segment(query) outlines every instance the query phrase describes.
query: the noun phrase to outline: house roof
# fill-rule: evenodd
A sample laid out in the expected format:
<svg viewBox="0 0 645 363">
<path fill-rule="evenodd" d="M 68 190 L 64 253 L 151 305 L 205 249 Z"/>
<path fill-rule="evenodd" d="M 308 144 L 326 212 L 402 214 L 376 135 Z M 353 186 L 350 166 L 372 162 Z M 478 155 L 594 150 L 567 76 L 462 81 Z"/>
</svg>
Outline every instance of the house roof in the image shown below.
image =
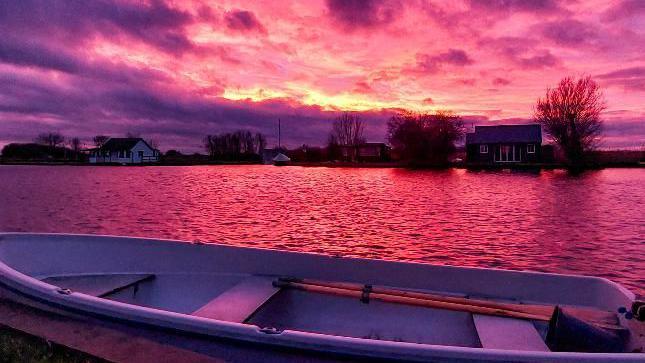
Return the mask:
<svg viewBox="0 0 645 363">
<path fill-rule="evenodd" d="M 475 126 L 475 132 L 466 134 L 466 144 L 504 143 L 541 143 L 542 139 L 541 126 L 538 124 L 526 124 L 522 125 L 507 125 L 485 126 Z"/>
<path fill-rule="evenodd" d="M 109 138 L 101 148 L 101 150 L 110 151 L 131 150 L 139 141 L 143 141 L 151 150 L 152 148 L 141 138 Z"/>
<path fill-rule="evenodd" d="M 359 147 L 369 147 L 373 146 L 380 147 L 389 147 L 389 145 L 383 142 L 366 142 L 356 145 Z M 339 145 L 342 149 L 342 147 L 347 148 L 351 148 L 356 147 L 353 145 Z"/>
</svg>

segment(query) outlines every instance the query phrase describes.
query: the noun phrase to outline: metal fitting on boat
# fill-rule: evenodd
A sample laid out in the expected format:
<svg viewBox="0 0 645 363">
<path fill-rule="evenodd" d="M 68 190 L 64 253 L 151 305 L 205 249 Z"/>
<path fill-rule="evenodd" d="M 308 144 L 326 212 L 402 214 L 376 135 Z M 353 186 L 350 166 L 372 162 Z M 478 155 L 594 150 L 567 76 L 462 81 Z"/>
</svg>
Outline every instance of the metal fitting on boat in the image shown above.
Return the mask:
<svg viewBox="0 0 645 363">
<path fill-rule="evenodd" d="M 631 311 L 633 315 L 637 320 L 641 321 L 645 321 L 645 300 L 638 299 L 633 302 L 631 307 Z"/>
<path fill-rule="evenodd" d="M 369 304 L 369 296 L 372 291 L 372 285 L 367 285 L 367 284 L 363 287 L 361 296 L 360 301 L 366 304 Z"/>
<path fill-rule="evenodd" d="M 56 290 L 59 294 L 66 295 L 70 295 L 72 292 L 73 291 L 67 288 L 59 288 Z"/>
<path fill-rule="evenodd" d="M 273 327 L 263 327 L 259 329 L 259 333 L 260 332 L 267 334 L 280 334 L 284 331 Z"/>
</svg>

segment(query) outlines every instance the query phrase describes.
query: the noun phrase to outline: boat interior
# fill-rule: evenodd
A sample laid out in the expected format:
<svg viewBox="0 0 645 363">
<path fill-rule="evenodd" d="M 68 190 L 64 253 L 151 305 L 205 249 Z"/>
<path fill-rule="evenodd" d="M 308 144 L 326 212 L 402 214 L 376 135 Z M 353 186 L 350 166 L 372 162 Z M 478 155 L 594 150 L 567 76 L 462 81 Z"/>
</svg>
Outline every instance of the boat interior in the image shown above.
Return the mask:
<svg viewBox="0 0 645 363">
<path fill-rule="evenodd" d="M 365 339 L 450 346 L 548 352 L 549 348 L 545 342 L 549 322 L 527 319 L 520 319 L 368 299 L 275 286 L 275 281 L 284 276 L 355 283 L 458 298 L 479 299 L 501 303 L 553 305 L 614 311 L 618 306 L 627 306 L 634 298 L 629 291 L 604 279 L 559 275 L 528 273 L 352 259 L 341 259 L 327 256 L 169 241 L 107 237 L 70 236 L 0 235 L 0 261 L 22 273 L 60 288 L 62 293 L 78 292 L 100 298 L 203 318 L 253 325 L 276 332 L 291 330 Z M 614 324 L 621 324 L 617 316 Z"/>
</svg>

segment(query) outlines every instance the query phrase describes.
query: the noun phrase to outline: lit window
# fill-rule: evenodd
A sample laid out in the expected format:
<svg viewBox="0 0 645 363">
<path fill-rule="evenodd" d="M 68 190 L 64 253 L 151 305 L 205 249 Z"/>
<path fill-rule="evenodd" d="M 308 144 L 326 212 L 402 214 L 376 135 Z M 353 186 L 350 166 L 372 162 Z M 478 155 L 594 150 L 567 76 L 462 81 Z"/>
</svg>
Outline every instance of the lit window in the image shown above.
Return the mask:
<svg viewBox="0 0 645 363">
<path fill-rule="evenodd" d="M 535 145 L 533 144 L 527 144 L 527 153 L 535 153 Z"/>
<path fill-rule="evenodd" d="M 484 144 L 480 145 L 480 153 L 484 154 L 487 153 L 488 153 L 488 145 L 482 145 Z"/>
</svg>

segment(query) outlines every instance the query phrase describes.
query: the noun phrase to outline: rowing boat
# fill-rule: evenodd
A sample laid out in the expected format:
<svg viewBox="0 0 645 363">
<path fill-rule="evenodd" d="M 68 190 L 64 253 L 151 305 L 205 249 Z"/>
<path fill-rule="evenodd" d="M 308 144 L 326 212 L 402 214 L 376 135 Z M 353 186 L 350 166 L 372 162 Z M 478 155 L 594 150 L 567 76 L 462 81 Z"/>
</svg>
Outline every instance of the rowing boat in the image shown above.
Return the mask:
<svg viewBox="0 0 645 363">
<path fill-rule="evenodd" d="M 0 233 L 0 286 L 41 304 L 119 322 L 271 347 L 351 357 L 420 361 L 441 360 L 464 361 L 571 362 L 643 361 L 643 306 L 633 293 L 618 284 L 602 278 L 532 272 L 459 267 L 350 258 L 193 242 L 89 235 Z"/>
</svg>

